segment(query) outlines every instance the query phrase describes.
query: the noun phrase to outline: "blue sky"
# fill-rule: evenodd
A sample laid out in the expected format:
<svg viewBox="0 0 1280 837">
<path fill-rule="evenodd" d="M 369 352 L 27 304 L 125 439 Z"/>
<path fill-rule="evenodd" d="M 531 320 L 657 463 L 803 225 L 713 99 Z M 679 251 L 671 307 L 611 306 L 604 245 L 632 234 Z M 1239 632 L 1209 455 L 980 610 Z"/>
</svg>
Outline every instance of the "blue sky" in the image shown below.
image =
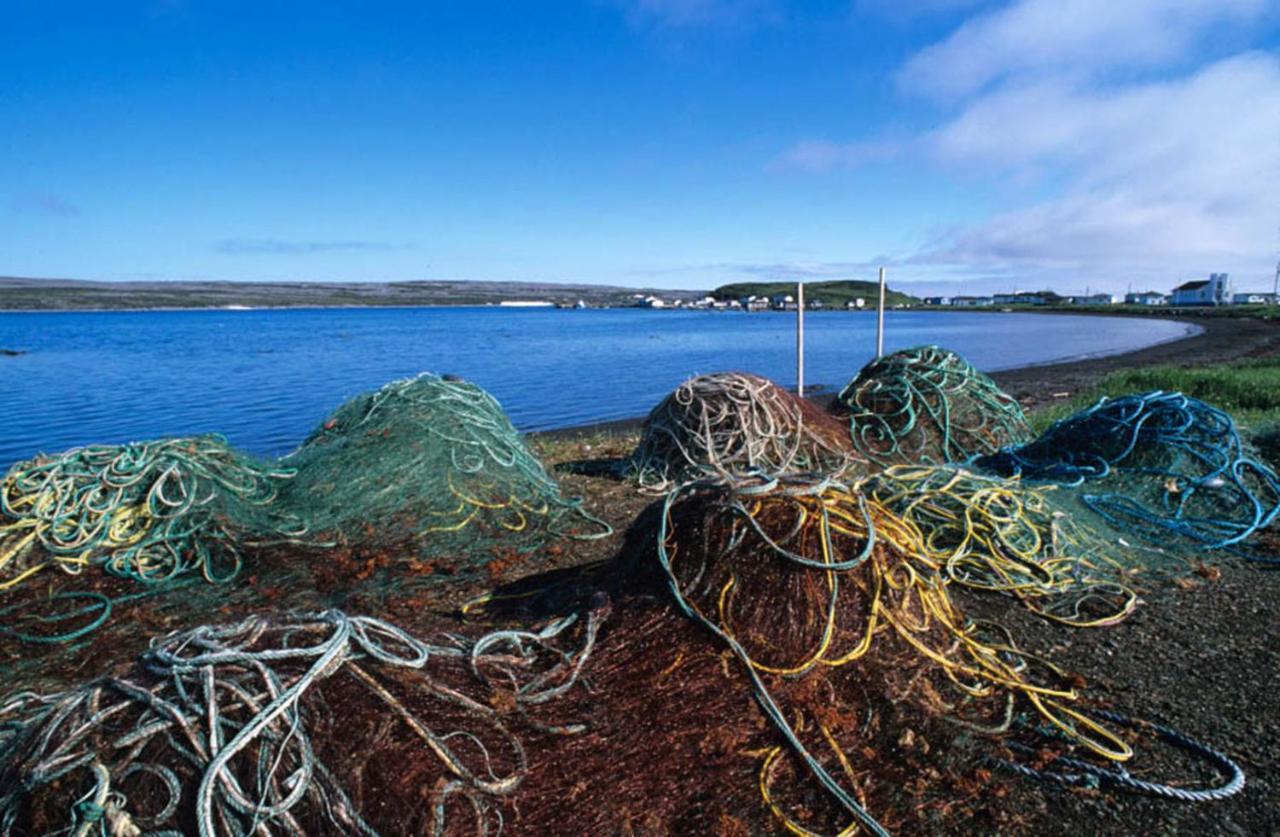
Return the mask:
<svg viewBox="0 0 1280 837">
<path fill-rule="evenodd" d="M 6 4 L 0 36 L 0 275 L 109 279 L 346 280 L 466 279 L 582 282 L 700 288 L 743 279 L 867 278 L 884 263 L 894 283 L 924 292 L 1051 287 L 1064 291 L 1161 287 L 1214 270 L 1231 270 L 1239 287 L 1269 287 L 1280 246 L 1280 11 L 1266 0 L 1012 0 L 849 0 L 795 4 L 774 0 L 590 0 L 554 3 L 51 2 Z"/>
</svg>

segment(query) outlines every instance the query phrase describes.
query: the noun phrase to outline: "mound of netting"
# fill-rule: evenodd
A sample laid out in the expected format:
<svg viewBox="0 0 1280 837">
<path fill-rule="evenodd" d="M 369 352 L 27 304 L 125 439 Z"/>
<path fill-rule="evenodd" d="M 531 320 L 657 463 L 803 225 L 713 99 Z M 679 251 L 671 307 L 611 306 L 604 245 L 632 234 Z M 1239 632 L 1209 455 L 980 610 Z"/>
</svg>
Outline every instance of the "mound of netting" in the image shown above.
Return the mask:
<svg viewBox="0 0 1280 837">
<path fill-rule="evenodd" d="M 6 834 L 259 834 L 494 833 L 516 812 L 511 801 L 531 769 L 520 733 L 571 737 L 584 728 L 553 716 L 555 700 L 572 689 L 595 641 L 604 611 L 560 619 L 535 630 L 502 630 L 471 639 L 441 633 L 425 640 L 382 620 L 332 611 L 287 617 L 252 617 L 234 624 L 202 627 L 158 638 L 137 663 L 52 695 L 20 692 L 0 703 L 0 831 Z"/>
<path fill-rule="evenodd" d="M 231 449 L 221 436 L 210 435 L 108 446 L 90 446 L 51 456 L 45 455 L 12 466 L 0 487 L 0 590 L 13 587 L 43 569 L 53 567 L 74 575 L 96 566 L 116 576 L 149 583 L 163 582 L 197 569 L 210 581 L 228 581 L 240 571 L 244 546 L 296 539 L 307 533 L 301 518 L 280 511 L 274 504 L 279 489 L 293 473 L 289 469 L 271 466 Z"/>
<path fill-rule="evenodd" d="M 697 376 L 686 381 L 653 409 L 644 425 L 641 439 L 629 466 L 645 487 L 662 490 L 685 480 L 713 475 L 742 475 L 758 473 L 840 473 L 855 462 L 844 427 L 816 406 L 763 377 L 744 373 L 732 372 Z"/>
<path fill-rule="evenodd" d="M 1274 521 L 1280 512 L 1280 480 L 1272 469 L 1249 454 L 1229 414 L 1181 393 L 1154 392 L 1100 400 L 1097 404 L 1052 425 L 1038 439 L 974 460 L 974 466 L 995 473 L 1072 486 L 1088 485 L 1075 492 L 1082 503 L 1116 528 L 1157 544 L 1184 542 L 1208 548 L 1232 547 Z"/>
<path fill-rule="evenodd" d="M 585 513 L 577 501 L 563 497 L 558 486 L 524 442 L 496 400 L 478 385 L 427 373 L 412 379 L 397 381 L 345 403 L 310 434 L 298 451 L 281 460 L 297 473 L 281 491 L 277 506 L 310 521 L 315 531 L 329 535 L 341 545 L 412 547 L 417 557 L 454 556 L 473 566 L 503 554 L 529 552 L 560 536 L 590 537 L 608 534 L 608 526 Z"/>
<path fill-rule="evenodd" d="M 1040 616 L 1074 627 L 1114 625 L 1134 611 L 1138 596 L 1126 583 L 1129 568 L 1138 562 L 1132 550 L 1070 513 L 1054 488 L 976 474 L 953 466 L 894 466 L 860 483 L 857 487 L 869 500 L 898 519 L 899 540 L 911 553 L 925 557 L 949 582 L 979 591 L 998 591 L 1013 596 Z"/>
<path fill-rule="evenodd" d="M 1067 673 L 1019 649 L 1003 624 L 969 619 L 953 598 L 945 564 L 921 548 L 912 524 L 862 493 L 833 483 L 794 481 L 687 486 L 668 495 L 657 554 L 676 605 L 732 657 L 773 730 L 774 744 L 756 750 L 759 801 L 781 826 L 794 833 L 827 832 L 855 825 L 884 834 L 874 815 L 878 803 L 902 812 L 902 782 L 921 783 L 921 771 L 942 781 L 936 766 L 957 737 L 984 734 L 1004 742 L 1038 729 L 1059 751 L 1041 754 L 1040 769 L 1064 756 L 1099 776 L 1137 777 L 1116 766 L 1134 755 L 1122 721 L 1104 722 L 1081 698 Z M 1208 795 L 1236 792 L 1241 782 L 1236 766 L 1211 758 L 1229 777 Z M 1023 585 L 1017 576 L 1000 583 L 992 571 L 983 587 L 1007 590 Z M 726 665 L 703 652 L 699 663 L 679 661 L 685 670 Z M 599 657 L 609 657 L 608 640 L 601 642 Z M 906 722 L 906 727 L 884 727 L 888 721 Z M 940 748 L 929 764 L 929 746 Z"/>
<path fill-rule="evenodd" d="M 974 456 L 994 452 L 1006 446 L 1024 443 L 1033 435 L 1019 404 L 958 354 L 932 345 L 896 351 L 871 362 L 841 391 L 832 406 L 834 413 L 848 422 L 853 445 L 859 454 L 881 465 L 906 464 L 941 464 L 966 461 Z"/>
</svg>

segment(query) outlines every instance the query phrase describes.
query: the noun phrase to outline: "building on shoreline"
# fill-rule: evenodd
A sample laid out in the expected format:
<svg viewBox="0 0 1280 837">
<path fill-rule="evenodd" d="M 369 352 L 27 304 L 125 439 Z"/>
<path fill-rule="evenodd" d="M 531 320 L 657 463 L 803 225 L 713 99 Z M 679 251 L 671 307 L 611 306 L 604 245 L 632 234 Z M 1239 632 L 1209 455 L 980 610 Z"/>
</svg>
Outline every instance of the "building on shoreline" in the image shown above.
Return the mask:
<svg viewBox="0 0 1280 837">
<path fill-rule="evenodd" d="M 1222 305 L 1231 304 L 1232 299 L 1229 273 L 1213 273 L 1208 280 L 1188 281 L 1174 288 L 1170 298 L 1170 305 Z"/>
<path fill-rule="evenodd" d="M 1126 293 L 1124 300 L 1125 304 L 1134 305 L 1159 306 L 1168 304 L 1169 300 L 1168 295 L 1153 291 L 1145 291 L 1143 292 L 1132 292 Z"/>
</svg>

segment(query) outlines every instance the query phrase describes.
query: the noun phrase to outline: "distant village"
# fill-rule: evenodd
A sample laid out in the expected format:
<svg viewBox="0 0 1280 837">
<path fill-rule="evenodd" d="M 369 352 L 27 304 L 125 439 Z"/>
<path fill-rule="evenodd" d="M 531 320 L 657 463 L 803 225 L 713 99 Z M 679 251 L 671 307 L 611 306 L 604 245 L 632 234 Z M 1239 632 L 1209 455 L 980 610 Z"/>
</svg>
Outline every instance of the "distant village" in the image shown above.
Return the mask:
<svg viewBox="0 0 1280 837">
<path fill-rule="evenodd" d="M 634 298 L 636 307 L 653 308 L 682 308 L 708 310 L 738 310 L 755 311 L 778 310 L 795 311 L 798 306 L 795 297 L 789 294 L 777 294 L 770 296 L 761 296 L 751 295 L 738 299 L 721 300 L 709 295 L 704 297 L 690 300 L 675 299 L 668 301 L 655 296 L 637 294 Z M 843 307 L 849 310 L 858 310 L 867 307 L 867 300 L 861 297 L 850 299 Z M 821 310 L 828 307 L 822 299 L 814 299 L 806 302 L 806 310 Z"/>
<path fill-rule="evenodd" d="M 1070 305 L 1109 305 L 1120 304 L 1150 306 L 1210 306 L 1251 304 L 1272 305 L 1277 304 L 1277 295 L 1273 293 L 1253 292 L 1233 293 L 1229 276 L 1225 273 L 1214 273 L 1206 280 L 1189 281 L 1175 287 L 1168 293 L 1153 291 L 1131 292 L 1121 295 L 1101 293 L 1078 296 L 1063 296 L 1050 291 L 1018 292 L 988 296 L 944 296 L 924 297 L 924 305 L 951 307 L 978 307 L 1020 305 L 1045 306 Z"/>
<path fill-rule="evenodd" d="M 1213 272 L 1208 279 L 1184 282 L 1166 293 L 1152 290 L 1122 294 L 1090 293 L 1083 295 L 1062 295 L 1049 290 L 1002 293 L 985 296 L 975 295 L 929 296 L 913 303 L 899 301 L 889 307 L 897 309 L 917 307 L 975 308 L 1021 306 L 1103 306 L 1124 304 L 1134 306 L 1171 306 L 1275 305 L 1279 302 L 1277 293 L 1257 292 L 1233 292 L 1229 274 Z M 673 295 L 665 297 L 650 293 L 636 293 L 620 302 L 621 307 L 657 309 L 766 311 L 795 311 L 799 305 L 794 295 L 785 293 L 724 299 L 711 295 L 698 297 Z M 807 310 L 868 310 L 876 305 L 871 297 L 851 297 L 836 305 L 815 295 L 804 303 Z M 575 303 L 540 301 L 507 301 L 499 304 L 516 307 L 558 307 L 565 308 L 618 307 L 620 303 L 600 305 L 579 300 Z"/>
</svg>

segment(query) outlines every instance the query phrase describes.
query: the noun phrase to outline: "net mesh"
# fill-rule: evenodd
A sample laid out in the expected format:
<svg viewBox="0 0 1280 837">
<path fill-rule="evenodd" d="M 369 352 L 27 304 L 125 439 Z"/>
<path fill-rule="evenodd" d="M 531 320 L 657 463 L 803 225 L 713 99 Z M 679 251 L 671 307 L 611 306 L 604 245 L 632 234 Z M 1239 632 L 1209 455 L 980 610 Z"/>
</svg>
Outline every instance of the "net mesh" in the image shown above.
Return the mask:
<svg viewBox="0 0 1280 837">
<path fill-rule="evenodd" d="M 958 354 L 933 345 L 900 350 L 867 364 L 839 394 L 832 410 L 848 422 L 853 444 L 858 453 L 882 466 L 898 464 L 942 464 L 966 461 L 974 455 L 994 452 L 1007 445 L 1020 444 L 1033 438 L 1020 404 Z"/>
<path fill-rule="evenodd" d="M 253 459 L 230 448 L 221 436 L 211 435 L 110 446 L 91 446 L 15 464 L 5 476 L 0 493 L 0 590 L 11 588 L 44 569 L 54 567 L 73 575 L 95 566 L 115 575 L 147 583 L 162 582 L 191 571 L 198 571 L 211 581 L 228 581 L 240 571 L 243 546 L 305 537 L 305 523 L 273 505 L 278 491 L 293 472 Z"/>
<path fill-rule="evenodd" d="M 858 465 L 843 427 L 815 405 L 762 377 L 737 372 L 697 376 L 684 382 L 652 411 L 645 422 L 640 443 L 632 456 L 630 468 L 646 488 L 663 491 L 681 482 L 711 474 L 740 475 L 755 473 L 842 473 Z"/>
<path fill-rule="evenodd" d="M 1159 545 L 1190 545 L 1208 548 L 1231 548 L 1273 522 L 1280 513 L 1280 480 L 1270 467 L 1252 456 L 1228 413 L 1181 393 L 1157 392 L 1101 399 L 1098 403 L 1054 424 L 1037 439 L 975 460 L 975 466 L 992 472 L 1081 488 L 1075 491 L 1080 502 L 1114 527 Z"/>
<path fill-rule="evenodd" d="M 494 558 L 495 550 L 529 553 L 559 536 L 593 537 L 609 534 L 608 526 L 584 512 L 579 501 L 565 498 L 493 397 L 474 383 L 425 374 L 393 383 L 345 403 L 313 431 L 298 450 L 281 461 L 295 471 L 295 477 L 282 487 L 276 504 L 282 511 L 309 521 L 313 530 L 344 544 L 403 546 L 423 557 L 449 555 L 473 564 Z"/>
</svg>

